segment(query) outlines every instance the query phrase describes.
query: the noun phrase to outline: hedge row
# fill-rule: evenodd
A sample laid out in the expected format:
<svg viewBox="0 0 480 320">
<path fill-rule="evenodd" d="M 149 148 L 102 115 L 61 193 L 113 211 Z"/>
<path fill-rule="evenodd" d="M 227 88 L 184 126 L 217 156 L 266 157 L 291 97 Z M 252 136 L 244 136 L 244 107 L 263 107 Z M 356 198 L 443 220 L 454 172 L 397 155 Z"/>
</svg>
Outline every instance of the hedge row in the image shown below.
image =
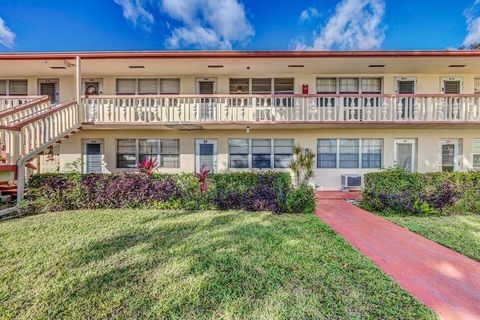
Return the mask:
<svg viewBox="0 0 480 320">
<path fill-rule="evenodd" d="M 201 192 L 199 180 L 195 174 L 162 175 L 158 174 L 151 176 L 136 173 L 104 174 L 51 173 L 34 175 L 29 181 L 27 197 L 22 207 L 22 214 L 33 214 L 41 212 L 86 209 L 125 208 L 145 208 L 201 210 L 213 209 L 226 210 L 269 211 L 276 213 L 285 213 L 289 212 L 302 213 L 314 211 L 315 205 L 314 193 L 312 188 L 304 187 L 293 189 L 290 174 L 283 172 L 265 172 L 261 173 L 245 172 L 237 172 L 221 174 L 210 174 L 207 179 L 209 189 L 205 192 Z"/>
<path fill-rule="evenodd" d="M 389 169 L 381 172 L 370 173 L 365 176 L 365 185 L 363 195 L 364 206 L 371 209 L 381 211 L 389 210 L 404 214 L 463 214 L 480 212 L 480 171 L 462 172 L 441 172 L 421 174 L 407 172 L 401 169 Z"/>
</svg>

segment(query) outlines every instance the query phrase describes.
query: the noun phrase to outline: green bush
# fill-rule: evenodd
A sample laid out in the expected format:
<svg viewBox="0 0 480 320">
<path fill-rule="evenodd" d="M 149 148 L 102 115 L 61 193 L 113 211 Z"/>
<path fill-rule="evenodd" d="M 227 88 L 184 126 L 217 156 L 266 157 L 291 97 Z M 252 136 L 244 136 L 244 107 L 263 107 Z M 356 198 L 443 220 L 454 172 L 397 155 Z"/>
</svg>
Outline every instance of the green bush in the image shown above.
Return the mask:
<svg viewBox="0 0 480 320">
<path fill-rule="evenodd" d="M 381 211 L 387 210 L 405 214 L 463 214 L 480 212 L 480 172 L 476 171 L 464 172 L 440 172 L 421 174 L 407 172 L 403 169 L 395 168 L 365 175 L 365 185 L 363 195 L 363 205 L 369 209 Z"/>
<path fill-rule="evenodd" d="M 287 197 L 286 204 L 288 212 L 293 213 L 302 213 L 306 214 L 315 212 L 316 204 L 315 193 L 313 187 L 305 185 L 301 185 L 290 192 Z"/>
<path fill-rule="evenodd" d="M 210 174 L 207 179 L 208 191 L 201 192 L 198 177 L 194 174 L 155 174 L 151 176 L 132 173 L 108 174 L 50 173 L 34 175 L 29 181 L 25 203 L 22 206 L 22 213 L 29 214 L 52 211 L 87 209 L 118 208 L 144 208 L 202 210 L 215 209 L 226 210 L 269 211 L 277 213 L 287 213 L 287 199 L 292 189 L 291 176 L 286 172 L 264 171 L 266 172 L 235 172 L 220 174 Z"/>
</svg>

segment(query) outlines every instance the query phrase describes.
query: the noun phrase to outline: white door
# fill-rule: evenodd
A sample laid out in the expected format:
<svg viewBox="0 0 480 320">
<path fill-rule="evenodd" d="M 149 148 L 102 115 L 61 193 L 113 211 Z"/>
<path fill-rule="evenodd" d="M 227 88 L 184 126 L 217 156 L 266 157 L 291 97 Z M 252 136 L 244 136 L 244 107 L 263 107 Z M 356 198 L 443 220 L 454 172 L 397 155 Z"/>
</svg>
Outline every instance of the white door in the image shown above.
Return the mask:
<svg viewBox="0 0 480 320">
<path fill-rule="evenodd" d="M 50 97 L 52 105 L 58 102 L 59 100 L 59 80 L 57 79 L 40 79 L 42 80 L 38 80 L 38 91 L 39 95 L 46 95 Z"/>
<path fill-rule="evenodd" d="M 216 99 L 212 97 L 216 92 L 216 78 L 196 78 L 196 93 L 201 95 L 205 95 L 205 98 L 201 98 L 198 106 L 198 110 L 199 114 L 198 116 L 200 121 L 210 121 L 214 120 L 216 112 L 217 107 L 216 103 Z"/>
<path fill-rule="evenodd" d="M 89 141 L 85 141 L 84 146 L 84 173 L 103 173 L 103 142 L 94 140 Z"/>
<path fill-rule="evenodd" d="M 441 171 L 446 172 L 450 172 L 457 171 L 461 170 L 461 152 L 462 154 L 461 148 L 462 142 L 461 144 L 461 139 L 442 139 L 440 142 L 440 167 Z"/>
<path fill-rule="evenodd" d="M 394 139 L 394 166 L 402 168 L 409 172 L 415 172 L 417 167 L 416 144 L 416 139 Z"/>
<path fill-rule="evenodd" d="M 199 172 L 202 167 L 204 166 L 212 172 L 217 172 L 217 140 L 213 139 L 196 139 L 196 172 Z"/>
</svg>

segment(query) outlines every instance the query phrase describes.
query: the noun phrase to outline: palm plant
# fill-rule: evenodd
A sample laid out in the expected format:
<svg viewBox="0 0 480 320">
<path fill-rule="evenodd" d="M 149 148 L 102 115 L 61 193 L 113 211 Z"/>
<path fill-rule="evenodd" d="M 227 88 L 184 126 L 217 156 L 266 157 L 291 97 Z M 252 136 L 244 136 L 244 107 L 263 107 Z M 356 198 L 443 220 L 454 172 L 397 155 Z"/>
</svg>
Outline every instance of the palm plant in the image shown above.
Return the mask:
<svg viewBox="0 0 480 320">
<path fill-rule="evenodd" d="M 147 174 L 148 176 L 152 176 L 154 172 L 158 167 L 158 163 L 156 159 L 151 157 L 140 162 L 138 166 L 140 170 L 140 172 Z"/>
<path fill-rule="evenodd" d="M 315 154 L 297 144 L 294 148 L 294 159 L 289 163 L 288 167 L 292 170 L 294 177 L 295 186 L 298 187 L 302 185 L 308 185 L 309 180 L 314 176 L 315 158 Z"/>
</svg>

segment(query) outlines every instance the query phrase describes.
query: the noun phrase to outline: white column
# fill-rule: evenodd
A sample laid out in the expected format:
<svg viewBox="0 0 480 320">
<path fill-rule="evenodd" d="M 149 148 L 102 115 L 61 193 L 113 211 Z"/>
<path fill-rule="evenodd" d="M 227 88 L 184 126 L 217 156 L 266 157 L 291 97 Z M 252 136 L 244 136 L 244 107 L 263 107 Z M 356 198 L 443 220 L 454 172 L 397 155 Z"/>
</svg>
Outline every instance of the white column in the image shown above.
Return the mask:
<svg viewBox="0 0 480 320">
<path fill-rule="evenodd" d="M 76 83 L 76 100 L 79 107 L 79 121 L 83 121 L 84 117 L 83 116 L 83 107 L 81 101 L 82 92 L 82 87 L 81 66 L 81 60 L 80 56 L 76 56 L 76 78 L 75 76 Z"/>
</svg>

